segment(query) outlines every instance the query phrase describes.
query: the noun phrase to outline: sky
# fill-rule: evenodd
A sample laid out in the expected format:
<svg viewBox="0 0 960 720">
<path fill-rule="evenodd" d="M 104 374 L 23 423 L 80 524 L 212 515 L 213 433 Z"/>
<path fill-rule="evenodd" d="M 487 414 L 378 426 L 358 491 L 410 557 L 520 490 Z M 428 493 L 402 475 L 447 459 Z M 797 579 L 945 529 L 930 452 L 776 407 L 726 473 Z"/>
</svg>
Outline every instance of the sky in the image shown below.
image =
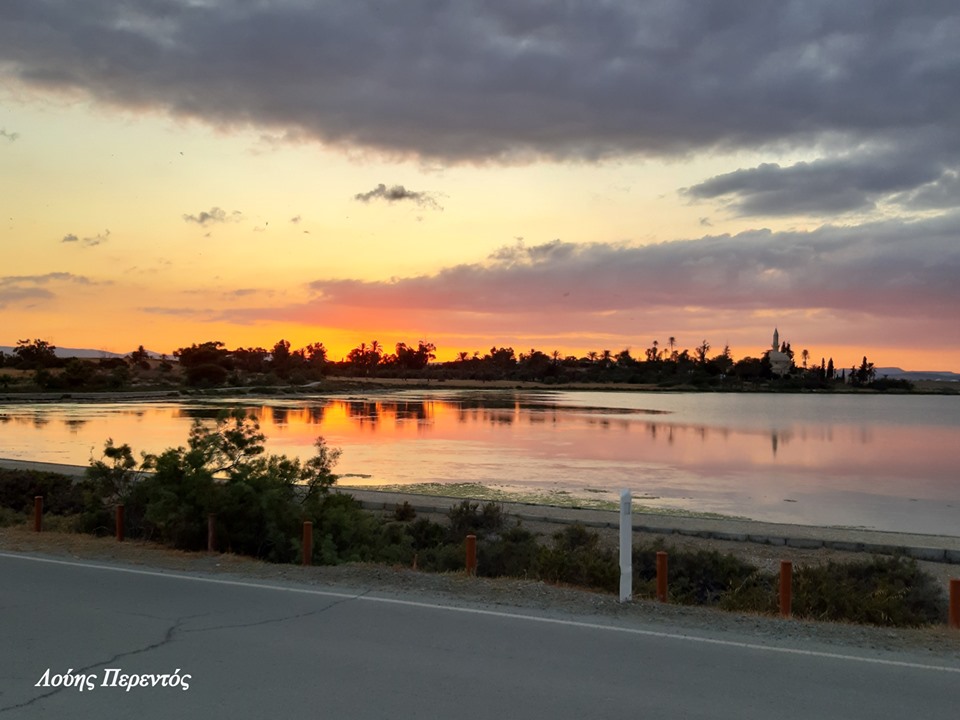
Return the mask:
<svg viewBox="0 0 960 720">
<path fill-rule="evenodd" d="M 793 349 L 849 367 L 865 355 L 878 366 L 960 371 L 960 7 L 954 2 L 703 0 L 376 0 L 4 0 L 0 5 L 0 346 L 38 337 L 56 345 L 128 352 L 141 345 L 160 353 L 215 339 L 232 348 L 323 342 L 336 360 L 360 343 L 434 342 L 441 360 L 498 346 L 573 354 L 629 348 L 639 358 L 654 340 L 692 350 L 704 341 L 739 358 L 768 350 L 775 326 Z"/>
</svg>

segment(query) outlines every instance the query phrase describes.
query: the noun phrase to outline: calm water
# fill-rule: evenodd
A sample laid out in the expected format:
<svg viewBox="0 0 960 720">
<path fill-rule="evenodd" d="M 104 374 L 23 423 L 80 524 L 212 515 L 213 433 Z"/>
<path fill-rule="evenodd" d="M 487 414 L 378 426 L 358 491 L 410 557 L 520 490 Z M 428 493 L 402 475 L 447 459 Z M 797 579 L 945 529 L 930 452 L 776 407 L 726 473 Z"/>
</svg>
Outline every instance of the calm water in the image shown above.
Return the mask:
<svg viewBox="0 0 960 720">
<path fill-rule="evenodd" d="M 192 420 L 215 418 L 220 409 L 241 405 L 258 416 L 272 452 L 308 457 L 318 434 L 344 452 L 336 471 L 349 475 L 341 483 L 353 485 L 472 482 L 513 490 L 616 499 L 619 488 L 628 487 L 642 505 L 739 515 L 768 521 L 870 527 L 875 529 L 960 535 L 960 398 L 939 396 L 785 395 L 457 391 L 405 391 L 350 396 L 254 400 L 249 398 L 159 403 L 0 405 L 0 457 L 83 465 L 99 455 L 106 437 L 150 453 L 184 443 Z"/>
</svg>

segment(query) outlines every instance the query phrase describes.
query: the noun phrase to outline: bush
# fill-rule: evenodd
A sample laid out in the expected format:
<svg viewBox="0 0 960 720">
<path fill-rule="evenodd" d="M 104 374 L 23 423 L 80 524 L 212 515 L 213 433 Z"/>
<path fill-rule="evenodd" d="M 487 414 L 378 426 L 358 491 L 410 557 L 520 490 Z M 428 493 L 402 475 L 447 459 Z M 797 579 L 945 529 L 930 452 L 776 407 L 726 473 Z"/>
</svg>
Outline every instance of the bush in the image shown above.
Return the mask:
<svg viewBox="0 0 960 720">
<path fill-rule="evenodd" d="M 15 469 L 0 469 L 0 507 L 8 508 L 16 512 L 32 512 L 35 497 L 39 495 L 44 497 L 44 514 L 63 515 L 79 513 L 84 509 L 83 493 L 71 477 L 57 473 Z"/>
<path fill-rule="evenodd" d="M 450 525 L 448 536 L 448 540 L 453 543 L 463 541 L 467 535 L 472 534 L 482 538 L 499 531 L 503 525 L 502 507 L 498 504 L 492 502 L 484 503 L 482 508 L 479 503 L 465 500 L 451 508 L 448 514 Z"/>
<path fill-rule="evenodd" d="M 407 501 L 405 501 L 401 504 L 397 504 L 394 513 L 394 519 L 401 522 L 408 522 L 414 520 L 416 517 L 416 512 L 412 505 Z"/>
<path fill-rule="evenodd" d="M 491 577 L 507 576 L 520 577 L 538 577 L 540 546 L 535 535 L 517 525 L 507 530 L 498 538 L 478 545 L 478 564 L 477 571 L 479 575 Z"/>
<path fill-rule="evenodd" d="M 655 543 L 648 546 L 638 546 L 633 548 L 633 561 L 634 575 L 639 587 L 646 586 L 648 593 L 653 596 L 656 573 L 656 552 L 662 549 L 668 553 L 668 570 L 669 574 L 668 591 L 670 600 L 677 603 L 715 606 L 724 601 L 729 605 L 747 601 L 747 595 L 751 597 L 750 602 L 758 602 L 753 590 L 758 588 L 762 591 L 768 587 L 768 580 L 760 574 L 756 568 L 730 554 L 722 554 L 716 551 L 685 551 Z"/>
<path fill-rule="evenodd" d="M 555 583 L 564 583 L 611 592 L 616 592 L 619 587 L 619 563 L 612 550 L 600 547 L 598 534 L 587 530 L 581 525 L 577 524 L 566 528 L 553 536 L 554 542 L 552 547 L 541 548 L 538 558 L 538 571 L 541 579 Z"/>
<path fill-rule="evenodd" d="M 796 616 L 819 620 L 846 621 L 886 626 L 913 626 L 941 622 L 946 612 L 946 600 L 944 592 L 930 575 L 922 571 L 914 560 L 900 557 L 875 557 L 869 560 L 842 564 L 831 562 L 821 567 L 804 567 L 795 571 L 793 581 L 793 612 Z"/>
</svg>

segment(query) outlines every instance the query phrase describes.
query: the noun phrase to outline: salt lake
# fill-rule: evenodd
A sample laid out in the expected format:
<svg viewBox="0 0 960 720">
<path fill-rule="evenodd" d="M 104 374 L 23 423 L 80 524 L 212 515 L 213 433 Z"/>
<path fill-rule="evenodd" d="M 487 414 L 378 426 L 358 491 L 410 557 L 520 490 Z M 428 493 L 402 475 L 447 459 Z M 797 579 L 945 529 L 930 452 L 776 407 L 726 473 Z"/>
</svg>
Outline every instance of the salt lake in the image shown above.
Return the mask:
<svg viewBox="0 0 960 720">
<path fill-rule="evenodd" d="M 638 504 L 650 509 L 743 516 L 757 520 L 960 536 L 960 396 L 829 394 L 724 394 L 624 392 L 411 390 L 329 396 L 187 398 L 158 402 L 0 404 L 0 458 L 83 465 L 98 457 L 107 437 L 148 453 L 183 444 L 194 419 L 210 422 L 224 409 L 242 407 L 259 419 L 270 452 L 308 458 L 318 435 L 344 452 L 337 468 L 345 485 L 362 486 L 475 483 L 546 502 L 562 498 L 615 501 L 621 488 L 629 488 Z"/>
</svg>

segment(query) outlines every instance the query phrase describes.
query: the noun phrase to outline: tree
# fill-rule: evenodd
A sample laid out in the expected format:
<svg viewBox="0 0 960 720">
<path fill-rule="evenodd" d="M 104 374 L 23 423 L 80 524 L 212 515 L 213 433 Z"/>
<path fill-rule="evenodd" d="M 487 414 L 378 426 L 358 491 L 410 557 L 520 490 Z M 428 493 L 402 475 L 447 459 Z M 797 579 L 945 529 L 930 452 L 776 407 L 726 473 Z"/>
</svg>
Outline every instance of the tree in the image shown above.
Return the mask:
<svg viewBox="0 0 960 720">
<path fill-rule="evenodd" d="M 137 368 L 144 370 L 149 370 L 150 367 L 149 362 L 149 354 L 145 349 L 143 345 L 139 345 L 135 351 L 131 352 L 128 357 L 130 364 Z"/>
<path fill-rule="evenodd" d="M 23 369 L 40 369 L 53 367 L 60 363 L 55 353 L 57 347 L 39 338 L 33 341 L 27 340 L 17 340 L 17 346 L 12 350 L 18 361 L 19 367 Z"/>
<path fill-rule="evenodd" d="M 857 385 L 864 385 L 868 384 L 874 380 L 876 374 L 874 364 L 869 362 L 868 361 L 865 355 L 859 368 L 852 368 L 851 375 Z"/>
<path fill-rule="evenodd" d="M 707 354 L 711 348 L 710 344 L 704 339 L 701 344 L 701 345 L 696 348 L 697 360 L 700 365 L 705 365 L 707 361 Z"/>
<path fill-rule="evenodd" d="M 304 349 L 306 361 L 311 367 L 322 368 L 325 366 L 327 359 L 327 350 L 322 343 L 311 343 Z"/>
<path fill-rule="evenodd" d="M 802 349 L 801 356 L 804 370 L 808 369 L 807 368 L 808 360 L 810 356 L 810 352 L 806 349 Z"/>
</svg>

